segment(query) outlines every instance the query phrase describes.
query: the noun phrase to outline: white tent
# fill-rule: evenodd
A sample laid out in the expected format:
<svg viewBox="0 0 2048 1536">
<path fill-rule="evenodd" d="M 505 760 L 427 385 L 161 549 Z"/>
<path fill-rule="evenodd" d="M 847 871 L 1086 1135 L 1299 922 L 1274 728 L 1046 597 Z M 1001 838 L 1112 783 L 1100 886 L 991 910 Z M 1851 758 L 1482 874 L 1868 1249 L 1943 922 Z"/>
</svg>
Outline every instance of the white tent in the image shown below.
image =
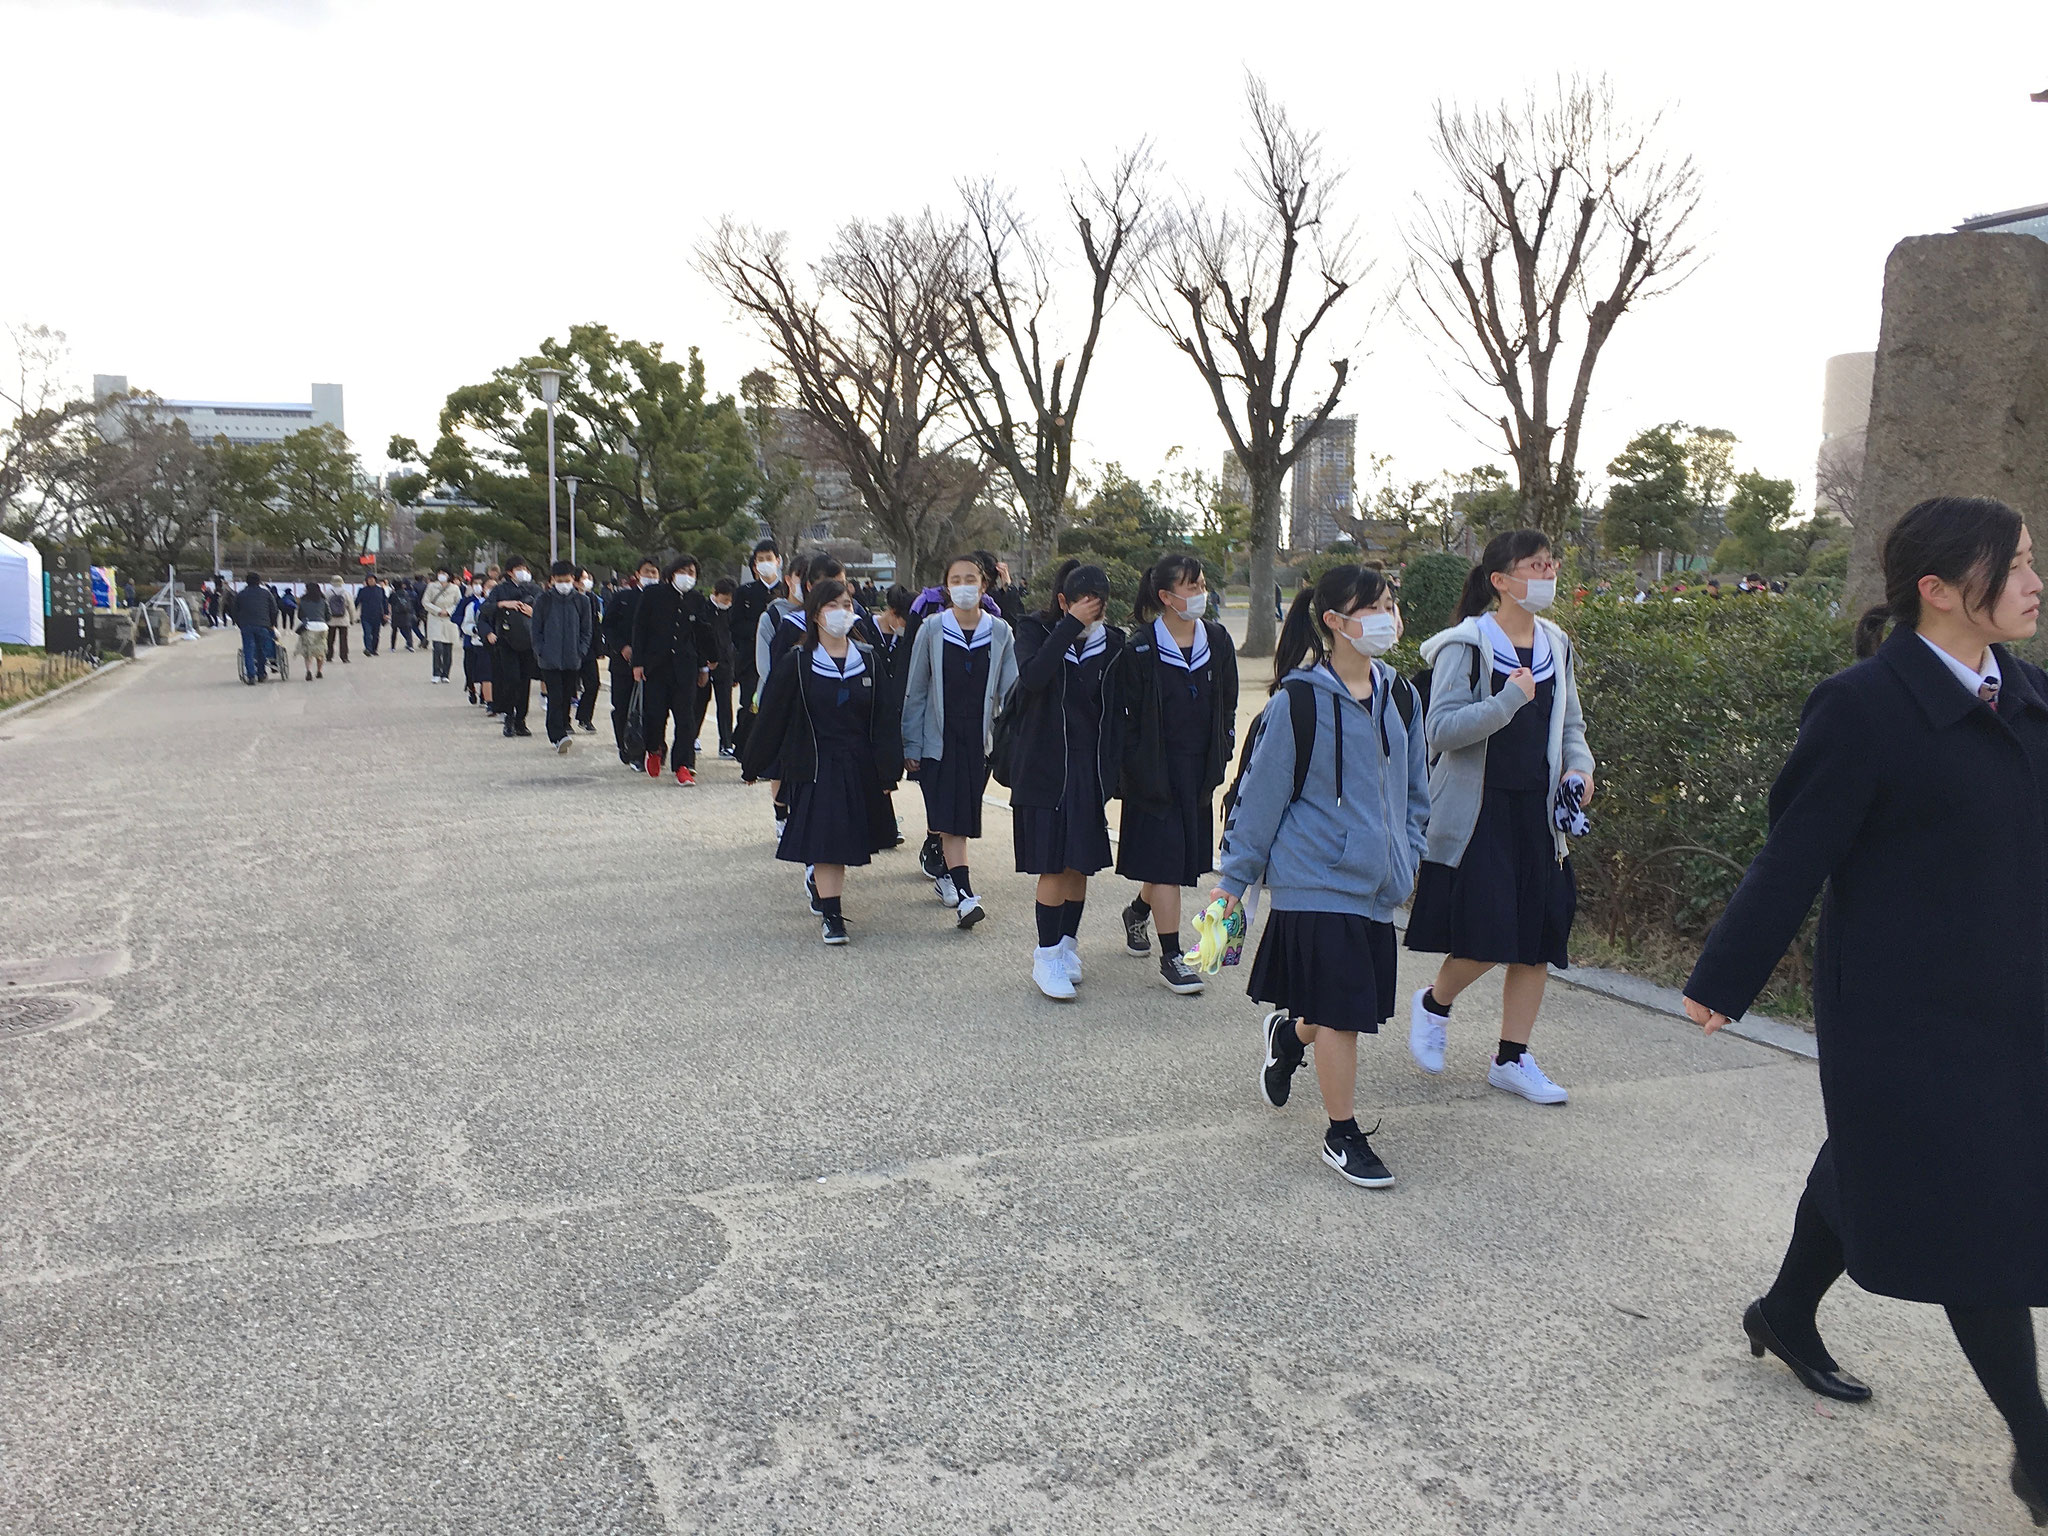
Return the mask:
<svg viewBox="0 0 2048 1536">
<path fill-rule="evenodd" d="M 42 558 L 35 546 L 0 535 L 0 642 L 41 646 L 45 643 L 43 573 Z"/>
</svg>

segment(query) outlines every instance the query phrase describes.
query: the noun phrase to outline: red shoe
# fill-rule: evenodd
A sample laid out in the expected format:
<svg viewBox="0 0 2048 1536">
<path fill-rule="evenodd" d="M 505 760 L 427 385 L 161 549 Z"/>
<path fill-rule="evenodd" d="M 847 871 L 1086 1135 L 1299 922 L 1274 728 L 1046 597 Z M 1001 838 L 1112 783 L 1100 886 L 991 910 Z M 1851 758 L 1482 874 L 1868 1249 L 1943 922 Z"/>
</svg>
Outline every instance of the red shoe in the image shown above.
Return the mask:
<svg viewBox="0 0 2048 1536">
<path fill-rule="evenodd" d="M 695 782 L 694 772 L 687 766 L 678 766 L 675 771 L 676 782 L 681 786 L 692 786 Z"/>
<path fill-rule="evenodd" d="M 662 770 L 663 760 L 662 754 L 648 753 L 645 760 L 645 771 L 649 777 L 660 778 Z"/>
</svg>

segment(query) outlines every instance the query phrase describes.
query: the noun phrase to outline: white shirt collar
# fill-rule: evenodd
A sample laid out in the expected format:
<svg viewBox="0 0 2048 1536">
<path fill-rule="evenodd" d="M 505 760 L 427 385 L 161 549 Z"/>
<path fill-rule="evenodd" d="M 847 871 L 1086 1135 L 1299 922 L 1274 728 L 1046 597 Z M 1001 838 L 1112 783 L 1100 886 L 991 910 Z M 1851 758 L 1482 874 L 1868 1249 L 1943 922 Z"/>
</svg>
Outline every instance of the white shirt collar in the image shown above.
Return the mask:
<svg viewBox="0 0 2048 1536">
<path fill-rule="evenodd" d="M 1988 668 L 1980 673 L 1957 659 L 1921 634 L 1922 639 L 1972 697 L 1981 698 L 1981 687 L 1984 682 L 2002 683 L 2002 675 L 1995 653 L 1988 645 L 1984 653 Z"/>
<path fill-rule="evenodd" d="M 1197 622 L 1190 652 L 1184 655 L 1165 624 L 1163 617 L 1155 617 L 1154 626 L 1155 645 L 1159 659 L 1167 664 L 1192 672 L 1205 666 L 1209 659 L 1209 646 L 1205 623 Z"/>
</svg>

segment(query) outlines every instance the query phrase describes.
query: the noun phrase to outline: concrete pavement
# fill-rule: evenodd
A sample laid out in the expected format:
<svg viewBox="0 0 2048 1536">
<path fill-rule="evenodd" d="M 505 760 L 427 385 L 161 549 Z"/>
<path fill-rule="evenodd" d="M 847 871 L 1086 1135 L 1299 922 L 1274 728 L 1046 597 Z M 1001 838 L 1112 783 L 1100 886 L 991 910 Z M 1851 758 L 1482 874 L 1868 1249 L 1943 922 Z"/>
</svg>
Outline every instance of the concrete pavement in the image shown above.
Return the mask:
<svg viewBox="0 0 2048 1536">
<path fill-rule="evenodd" d="M 1029 986 L 1030 881 L 1011 873 L 1006 812 L 992 809 L 977 880 L 992 919 L 959 935 L 901 851 L 851 878 L 852 947 L 823 950 L 793 870 L 772 861 L 766 797 L 713 758 L 694 791 L 627 775 L 601 732 L 561 760 L 538 739 L 510 743 L 404 652 L 255 691 L 233 683 L 228 637 L 209 637 L 0 728 L 2 960 L 122 953 L 118 972 L 40 988 L 85 999 L 82 1022 L 0 1041 L 0 1380 L 6 1396 L 0 1531 L 83 1532 L 1978 1532 L 2027 1528 L 2003 1483 L 2007 1442 L 1936 1312 L 1840 1289 L 1822 1318 L 1836 1352 L 1880 1394 L 1865 1408 L 1823 1405 L 1743 1345 L 1738 1313 L 1770 1276 L 1822 1124 L 1811 1064 L 1570 988 L 1554 990 L 1536 1045 L 1574 1103 L 1541 1111 L 1484 1085 L 1498 988 L 1460 1003 L 1446 1078 L 1422 1079 L 1393 1031 L 1362 1049 L 1361 1111 L 1400 1182 L 1384 1194 L 1352 1190 L 1321 1166 L 1312 1075 L 1283 1113 L 1257 1101 L 1258 1013 L 1229 971 L 1200 999 L 1175 998 L 1117 949 L 1121 882 L 1100 880 L 1082 939 L 1090 976 L 1076 1005 L 1050 1004 Z"/>
</svg>

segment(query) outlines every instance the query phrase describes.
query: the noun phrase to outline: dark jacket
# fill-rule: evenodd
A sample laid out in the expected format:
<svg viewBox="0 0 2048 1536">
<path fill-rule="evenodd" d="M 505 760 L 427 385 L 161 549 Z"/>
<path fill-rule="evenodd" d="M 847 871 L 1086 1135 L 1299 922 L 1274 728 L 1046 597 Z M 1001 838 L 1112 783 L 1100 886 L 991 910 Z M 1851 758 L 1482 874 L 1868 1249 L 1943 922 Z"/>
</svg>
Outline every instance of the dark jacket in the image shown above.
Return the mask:
<svg viewBox="0 0 2048 1536">
<path fill-rule="evenodd" d="M 391 589 L 389 596 L 390 617 L 393 623 L 402 628 L 412 624 L 417 610 L 412 594 L 408 588 L 402 585 Z"/>
<path fill-rule="evenodd" d="M 1995 647 L 2003 682 L 1996 711 L 1973 696 L 1914 631 L 1900 630 L 1872 657 L 1820 684 L 1808 699 L 1797 741 L 1772 790 L 1770 835 L 1706 944 L 1685 991 L 1710 1009 L 1737 1018 L 1759 993 L 1825 884 L 1813 981 L 1821 1086 L 1829 1136 L 1809 1183 L 1843 1239 L 1849 1274 L 1866 1290 L 1911 1300 L 1972 1305 L 2048 1306 L 2048 1223 L 2040 1219 L 2048 1175 L 2048 676 Z"/>
<path fill-rule="evenodd" d="M 532 647 L 531 622 L 528 616 L 520 612 L 503 610 L 500 605 L 509 601 L 536 605 L 541 589 L 533 582 L 515 583 L 508 576 L 488 593 L 479 611 L 478 628 L 482 635 L 496 634 L 498 644 L 519 651 L 530 651 Z"/>
<path fill-rule="evenodd" d="M 1073 670 L 1065 663 L 1066 653 L 1079 638 L 1083 625 L 1068 615 L 1049 623 L 1042 613 L 1026 613 L 1015 631 L 1018 679 L 1005 710 L 1015 714 L 1011 769 L 1011 805 L 1020 808 L 1059 808 L 1065 791 L 1067 747 L 1066 690 Z M 1106 625 L 1102 707 L 1098 754 L 1099 781 L 1107 797 L 1117 785 L 1121 730 L 1116 695 L 1117 660 L 1126 641 L 1123 630 Z"/>
<path fill-rule="evenodd" d="M 1127 805 L 1152 815 L 1165 815 L 1172 809 L 1153 623 L 1149 618 L 1135 625 L 1117 660 L 1115 688 L 1121 715 L 1120 767 L 1117 794 Z M 1234 643 L 1221 624 L 1205 619 L 1210 658 L 1205 671 L 1211 686 L 1212 732 L 1201 783 L 1204 794 L 1222 785 L 1235 756 L 1235 726 L 1238 697 L 1238 675 Z"/>
<path fill-rule="evenodd" d="M 668 672 L 684 678 L 694 687 L 697 668 L 714 663 L 718 655 L 716 638 L 711 629 L 717 613 L 701 592 L 680 593 L 669 581 L 642 591 L 632 617 L 632 666 Z"/>
<path fill-rule="evenodd" d="M 735 675 L 739 682 L 748 685 L 749 695 L 759 680 L 754 641 L 759 620 L 769 601 L 781 590 L 780 586 L 765 586 L 750 575 L 736 591 L 731 610 L 725 616 Z"/>
<path fill-rule="evenodd" d="M 801 682 L 801 669 L 809 666 L 809 648 L 801 647 L 789 651 L 774 665 L 763 689 L 760 709 L 742 757 L 743 778 L 750 783 L 769 776 L 787 784 L 814 782 L 818 771 L 815 736 Z M 893 701 L 881 663 L 871 646 L 855 641 L 866 669 L 855 684 L 876 690 L 870 725 L 870 744 L 877 772 L 883 788 L 892 787 L 902 776 L 901 710 Z"/>
<path fill-rule="evenodd" d="M 611 593 L 605 601 L 602 613 L 601 634 L 604 652 L 613 659 L 624 659 L 622 653 L 633 646 L 633 625 L 638 606 L 644 595 L 643 590 L 635 586 L 622 586 Z"/>
<path fill-rule="evenodd" d="M 465 592 L 459 600 L 451 616 L 451 620 L 457 627 L 465 650 L 483 644 L 480 637 L 462 629 L 463 624 L 472 610 L 481 606 L 482 598 Z"/>
<path fill-rule="evenodd" d="M 389 610 L 389 596 L 383 587 L 366 584 L 358 596 L 358 611 L 362 624 L 366 629 L 380 626 L 384 621 Z"/>
<path fill-rule="evenodd" d="M 259 585 L 248 585 L 235 595 L 232 608 L 234 623 L 241 628 L 274 629 L 279 625 L 280 609 L 277 597 L 269 588 Z"/>
<path fill-rule="evenodd" d="M 536 663 L 541 669 L 571 671 L 579 670 L 592 642 L 594 623 L 591 601 L 587 595 L 573 590 L 566 594 L 559 593 L 550 585 L 542 590 L 534 603 L 532 635 Z"/>
</svg>

